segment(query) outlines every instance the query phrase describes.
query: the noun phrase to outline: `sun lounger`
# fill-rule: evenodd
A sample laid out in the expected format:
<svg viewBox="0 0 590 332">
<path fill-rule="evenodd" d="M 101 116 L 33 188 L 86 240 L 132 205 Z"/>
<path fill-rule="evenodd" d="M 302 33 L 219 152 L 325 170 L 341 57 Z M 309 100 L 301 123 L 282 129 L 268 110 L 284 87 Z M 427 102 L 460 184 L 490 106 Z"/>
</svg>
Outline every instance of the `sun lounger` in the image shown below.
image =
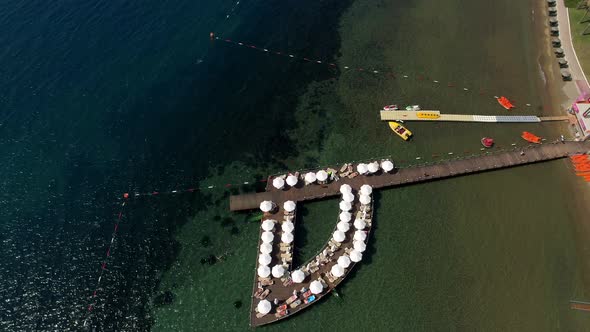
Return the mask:
<svg viewBox="0 0 590 332">
<path fill-rule="evenodd" d="M 310 296 L 304 300 L 304 303 L 307 303 L 305 304 L 313 302 L 316 298 L 316 296 L 314 295 L 312 295 Z"/>
<path fill-rule="evenodd" d="M 302 298 L 305 299 L 311 295 L 312 295 L 311 290 L 308 290 L 302 294 Z"/>
<path fill-rule="evenodd" d="M 348 167 L 348 164 L 344 164 L 340 169 L 339 172 L 341 173 L 345 172 Z"/>
<path fill-rule="evenodd" d="M 348 175 L 349 175 L 353 172 L 346 171 L 341 173 L 340 172 L 340 177 L 348 177 Z"/>
<path fill-rule="evenodd" d="M 298 299 L 298 296 L 297 295 L 293 295 L 287 299 L 286 302 L 287 305 L 291 304 L 293 302 Z"/>
<path fill-rule="evenodd" d="M 258 297 L 263 293 L 264 289 L 259 287 L 254 294 L 255 299 L 256 298 L 260 298 Z"/>
<path fill-rule="evenodd" d="M 271 290 L 267 289 L 260 295 L 259 299 L 261 299 L 261 300 L 266 298 L 270 293 L 270 291 Z"/>
<path fill-rule="evenodd" d="M 300 304 L 301 306 L 302 301 L 299 299 L 293 302 L 288 306 L 291 308 L 295 308 L 299 306 Z"/>
<path fill-rule="evenodd" d="M 358 172 L 354 172 L 349 175 L 348 176 L 349 179 L 352 179 L 359 175 L 359 174 Z"/>
<path fill-rule="evenodd" d="M 273 282 L 270 278 L 265 279 L 267 280 L 262 280 L 261 283 L 262 286 L 267 286 L 272 285 L 274 284 L 274 280 Z"/>
<path fill-rule="evenodd" d="M 319 267 L 315 266 L 313 266 L 308 270 L 312 273 L 314 273 L 319 270 Z"/>
</svg>

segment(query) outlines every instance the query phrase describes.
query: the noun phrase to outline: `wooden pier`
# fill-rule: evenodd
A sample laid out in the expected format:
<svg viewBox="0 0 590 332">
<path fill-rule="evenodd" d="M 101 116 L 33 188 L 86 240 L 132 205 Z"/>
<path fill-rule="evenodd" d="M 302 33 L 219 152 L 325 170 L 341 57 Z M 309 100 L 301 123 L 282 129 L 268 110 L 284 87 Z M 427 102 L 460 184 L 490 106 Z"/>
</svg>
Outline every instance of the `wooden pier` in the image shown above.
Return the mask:
<svg viewBox="0 0 590 332">
<path fill-rule="evenodd" d="M 261 254 L 256 265 L 250 313 L 250 323 L 253 327 L 267 324 L 287 318 L 317 302 L 342 282 L 355 263 L 346 266 L 342 276 L 336 277 L 331 273 L 333 267 L 341 263 L 336 261 L 342 256 L 351 257 L 356 254 L 357 244 L 353 239 L 354 227 L 344 233 L 342 241 L 332 237 L 315 257 L 301 265 L 297 270 L 305 274 L 305 279 L 300 283 L 294 283 L 292 277 L 293 237 L 290 244 L 285 243 L 282 236 L 293 231 L 282 229 L 282 224 L 296 221 L 294 212 L 285 212 L 283 204 L 288 201 L 299 202 L 340 195 L 340 189 L 343 184 L 351 185 L 356 198 L 352 204 L 352 221 L 363 222 L 357 229 L 366 234 L 363 243 L 368 239 L 373 212 L 373 200 L 367 205 L 360 204 L 359 188 L 366 183 L 374 189 L 392 187 L 499 169 L 564 158 L 572 155 L 587 153 L 590 149 L 590 142 L 561 142 L 537 145 L 498 152 L 486 152 L 481 155 L 404 168 L 398 168 L 388 173 L 379 171 L 371 175 L 359 175 L 352 177 L 341 177 L 337 180 L 324 184 L 315 183 L 306 185 L 300 181 L 296 186 L 279 189 L 274 188 L 269 180 L 265 192 L 230 196 L 230 207 L 231 211 L 258 209 L 261 202 L 266 200 L 274 202 L 275 208 L 269 212 L 264 213 L 262 220 L 278 220 L 272 231 L 270 257 L 265 263 Z M 268 273 L 270 264 L 284 266 L 286 274 L 274 276 L 274 272 L 270 276 L 263 274 L 259 268 L 266 268 Z M 313 295 L 310 292 L 312 282 L 321 283 L 324 288 Z M 572 309 L 587 310 L 587 303 L 571 302 Z M 263 251 L 262 242 L 263 229 L 261 224 L 258 243 L 261 252 Z M 258 307 L 263 304 L 268 305 L 265 312 L 259 312 Z"/>
<path fill-rule="evenodd" d="M 358 176 L 352 179 L 346 178 L 324 185 L 310 185 L 306 186 L 300 185 L 288 190 L 277 190 L 273 188 L 265 192 L 230 196 L 230 211 L 258 209 L 261 201 L 268 200 L 279 202 L 292 200 L 296 202 L 319 199 L 338 195 L 340 186 L 345 183 L 357 188 L 366 183 L 376 189 L 404 185 L 481 172 L 504 168 L 519 166 L 534 163 L 562 158 L 575 154 L 586 153 L 590 150 L 590 142 L 568 142 L 561 143 L 547 143 L 509 151 L 495 153 L 491 152 L 476 156 L 424 165 L 398 169 L 395 172 L 369 176 Z"/>
</svg>

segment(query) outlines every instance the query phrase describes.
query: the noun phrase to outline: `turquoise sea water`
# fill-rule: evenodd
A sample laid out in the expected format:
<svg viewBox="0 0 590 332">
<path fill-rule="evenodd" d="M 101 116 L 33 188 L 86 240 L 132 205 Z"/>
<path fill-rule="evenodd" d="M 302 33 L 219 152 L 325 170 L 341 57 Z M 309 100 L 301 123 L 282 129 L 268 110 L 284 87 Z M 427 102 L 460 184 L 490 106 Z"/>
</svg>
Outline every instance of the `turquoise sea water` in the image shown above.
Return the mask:
<svg viewBox="0 0 590 332">
<path fill-rule="evenodd" d="M 0 236 L 4 261 L 0 268 L 0 325 L 3 330 L 84 330 L 122 330 L 247 330 L 249 300 L 256 253 L 257 223 L 245 221 L 252 215 L 227 212 L 227 195 L 259 189 L 259 184 L 225 189 L 224 184 L 258 180 L 274 172 L 384 155 L 408 162 L 438 152 L 478 149 L 480 136 L 493 136 L 501 146 L 516 141 L 521 130 L 530 130 L 549 138 L 565 128 L 447 124 L 410 124 L 416 140 L 406 145 L 376 119 L 376 110 L 389 103 L 415 103 L 453 113 L 494 114 L 501 111 L 491 97 L 438 88 L 420 81 L 344 72 L 209 40 L 209 32 L 262 47 L 358 67 L 390 68 L 508 95 L 516 101 L 531 100 L 534 106 L 521 111 L 535 114 L 549 108 L 545 102 L 536 59 L 538 47 L 531 18 L 532 2 L 451 0 L 444 2 L 381 0 L 361 1 L 221 1 L 149 1 L 140 3 L 7 1 L 0 12 L 0 60 L 0 145 L 2 174 L 0 208 Z M 568 309 L 569 298 L 588 298 L 587 267 L 577 201 L 568 198 L 575 183 L 564 161 L 377 193 L 376 232 L 365 261 L 341 287 L 342 300 L 331 297 L 296 317 L 264 329 L 288 329 L 454 330 L 584 330 L 589 318 Z M 300 206 L 302 221 L 297 231 L 300 259 L 306 259 L 328 238 L 336 210 L 335 200 Z M 96 299 L 91 299 L 124 192 L 151 192 L 212 185 L 216 188 L 188 194 L 133 199 L 127 204 Z"/>
</svg>

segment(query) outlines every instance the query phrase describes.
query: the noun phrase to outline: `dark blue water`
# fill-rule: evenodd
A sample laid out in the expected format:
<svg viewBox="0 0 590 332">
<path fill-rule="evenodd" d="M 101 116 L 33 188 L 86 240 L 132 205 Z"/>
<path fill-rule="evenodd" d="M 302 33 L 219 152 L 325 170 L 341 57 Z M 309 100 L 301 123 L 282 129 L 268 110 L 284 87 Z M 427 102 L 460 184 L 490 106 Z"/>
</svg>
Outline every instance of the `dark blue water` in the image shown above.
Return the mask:
<svg viewBox="0 0 590 332">
<path fill-rule="evenodd" d="M 160 274 L 171 265 L 179 251 L 173 233 L 198 209 L 207 207 L 206 196 L 199 192 L 179 198 L 152 198 L 128 203 L 96 300 L 91 298 L 121 202 L 122 192 L 162 190 L 197 184 L 208 172 L 236 159 L 252 164 L 289 154 L 291 143 L 285 132 L 291 125 L 295 101 L 308 82 L 333 76 L 337 73 L 315 68 L 210 41 L 209 31 L 262 46 L 331 59 L 338 45 L 337 34 L 331 29 L 343 6 L 343 2 L 281 1 L 162 1 L 122 2 L 114 1 L 35 1 L 7 0 L 0 4 L 0 165 L 0 239 L 3 262 L 0 266 L 0 330 L 80 330 L 85 326 L 99 330 L 148 330 L 151 323 L 146 305 L 157 288 Z M 87 312 L 88 305 L 97 301 L 92 312 Z"/>
</svg>

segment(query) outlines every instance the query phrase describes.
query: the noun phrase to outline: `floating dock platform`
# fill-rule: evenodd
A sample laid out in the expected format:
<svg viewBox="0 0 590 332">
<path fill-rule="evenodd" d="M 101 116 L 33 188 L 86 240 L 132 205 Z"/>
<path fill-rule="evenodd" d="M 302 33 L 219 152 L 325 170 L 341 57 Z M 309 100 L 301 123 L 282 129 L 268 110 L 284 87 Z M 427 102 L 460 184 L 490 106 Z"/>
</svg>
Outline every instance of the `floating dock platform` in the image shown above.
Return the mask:
<svg viewBox="0 0 590 332">
<path fill-rule="evenodd" d="M 436 110 L 404 111 L 382 111 L 380 113 L 381 120 L 386 121 L 436 121 L 459 122 L 474 122 L 497 123 L 536 123 L 544 121 L 567 121 L 569 117 L 565 116 L 541 117 L 536 116 L 516 115 L 499 115 L 495 116 L 487 115 L 473 115 L 451 114 L 443 114 Z"/>
</svg>

